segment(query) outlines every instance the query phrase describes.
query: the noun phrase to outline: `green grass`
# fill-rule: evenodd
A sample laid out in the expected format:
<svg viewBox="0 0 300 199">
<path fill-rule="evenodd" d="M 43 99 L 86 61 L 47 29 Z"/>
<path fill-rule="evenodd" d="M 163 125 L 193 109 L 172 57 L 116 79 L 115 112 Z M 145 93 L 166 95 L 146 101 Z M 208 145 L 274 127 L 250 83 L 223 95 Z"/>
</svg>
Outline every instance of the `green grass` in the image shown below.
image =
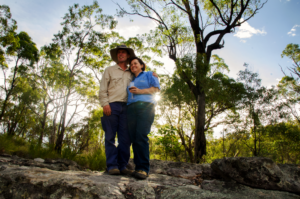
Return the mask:
<svg viewBox="0 0 300 199">
<path fill-rule="evenodd" d="M 97 147 L 97 148 L 90 150 L 80 154 L 78 154 L 74 151 L 68 147 L 62 149 L 61 155 L 56 153 L 53 148 L 47 147 L 41 147 L 35 142 L 30 142 L 32 143 L 26 142 L 23 138 L 17 137 L 9 137 L 0 133 L 0 153 L 4 153 L 12 155 L 16 155 L 20 157 L 34 159 L 32 158 L 52 159 L 56 159 L 60 158 L 72 160 L 76 162 L 81 166 L 87 169 L 94 170 L 103 171 L 106 166 L 106 161 L 105 152 L 104 148 Z"/>
<path fill-rule="evenodd" d="M 92 170 L 95 170 L 102 171 L 105 169 L 106 165 L 106 159 L 104 149 L 98 148 L 94 150 L 93 151 L 84 153 L 76 156 L 74 159 L 74 161 L 75 161 L 82 166 L 83 166 Z"/>
</svg>

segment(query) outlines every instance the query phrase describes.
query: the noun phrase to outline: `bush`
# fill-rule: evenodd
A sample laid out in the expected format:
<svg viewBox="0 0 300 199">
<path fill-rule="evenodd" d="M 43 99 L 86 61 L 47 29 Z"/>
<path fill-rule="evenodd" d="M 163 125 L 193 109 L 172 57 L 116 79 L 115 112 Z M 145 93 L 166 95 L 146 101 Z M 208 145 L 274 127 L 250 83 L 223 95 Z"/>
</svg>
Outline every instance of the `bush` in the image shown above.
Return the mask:
<svg viewBox="0 0 300 199">
<path fill-rule="evenodd" d="M 6 153 L 12 155 L 17 155 L 21 157 L 30 158 L 56 159 L 61 158 L 72 160 L 76 162 L 80 165 L 86 168 L 93 170 L 103 171 L 106 167 L 106 159 L 105 152 L 104 148 L 98 147 L 87 152 L 81 153 L 83 154 L 78 154 L 73 150 L 69 147 L 63 148 L 61 155 L 57 154 L 53 149 L 53 147 L 47 147 L 39 146 L 35 140 L 29 143 L 22 138 L 16 136 L 14 137 L 10 137 L 4 134 L 0 134 L 0 153 Z"/>
<path fill-rule="evenodd" d="M 26 154 L 28 153 L 29 149 L 28 143 L 22 138 L 18 137 L 11 137 L 4 134 L 0 134 L 0 153 L 6 153 L 12 155 L 18 155 L 19 153 Z"/>
<path fill-rule="evenodd" d="M 47 147 L 44 147 L 40 146 L 35 142 L 31 142 L 30 144 L 28 153 L 30 157 L 35 158 L 41 158 L 46 159 L 44 158 L 55 159 L 60 158 L 60 155 L 58 154 L 53 150 Z"/>
<path fill-rule="evenodd" d="M 97 148 L 89 152 L 87 152 L 76 156 L 74 159 L 78 164 L 84 167 L 88 168 L 92 170 L 96 170 L 101 171 L 105 170 L 106 166 L 106 161 L 105 150 L 101 148 Z"/>
</svg>

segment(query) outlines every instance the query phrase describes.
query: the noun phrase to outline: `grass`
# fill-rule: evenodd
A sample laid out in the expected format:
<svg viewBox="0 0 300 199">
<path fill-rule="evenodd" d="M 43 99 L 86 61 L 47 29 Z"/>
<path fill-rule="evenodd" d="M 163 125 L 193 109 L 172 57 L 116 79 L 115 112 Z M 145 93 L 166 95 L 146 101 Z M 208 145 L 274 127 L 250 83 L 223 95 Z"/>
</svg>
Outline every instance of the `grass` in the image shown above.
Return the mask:
<svg viewBox="0 0 300 199">
<path fill-rule="evenodd" d="M 20 157 L 27 158 L 57 159 L 59 158 L 72 160 L 76 162 L 81 166 L 87 169 L 94 170 L 103 171 L 106 166 L 106 162 L 105 151 L 103 148 L 97 147 L 91 150 L 78 154 L 69 147 L 63 148 L 61 154 L 57 154 L 52 148 L 48 147 L 41 147 L 35 142 L 30 142 L 30 143 L 19 137 L 9 137 L 0 133 L 0 153 L 4 153 L 12 155 L 16 155 Z"/>
</svg>

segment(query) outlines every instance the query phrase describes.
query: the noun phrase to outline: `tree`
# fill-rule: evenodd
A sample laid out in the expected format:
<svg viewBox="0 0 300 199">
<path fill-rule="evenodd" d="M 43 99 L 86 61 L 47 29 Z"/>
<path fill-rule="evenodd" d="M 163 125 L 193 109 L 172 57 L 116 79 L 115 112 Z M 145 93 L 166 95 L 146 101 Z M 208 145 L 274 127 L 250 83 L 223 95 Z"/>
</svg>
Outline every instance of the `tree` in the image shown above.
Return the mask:
<svg viewBox="0 0 300 199">
<path fill-rule="evenodd" d="M 0 41 L 1 45 L 0 50 L 0 63 L 2 68 L 4 67 L 8 67 L 6 60 L 6 54 L 11 55 L 15 52 L 13 50 L 9 51 L 6 50 L 7 46 L 11 46 L 11 50 L 12 49 L 14 49 L 17 45 L 18 38 L 14 37 L 15 32 L 17 28 L 17 24 L 15 20 L 11 18 L 10 8 L 8 6 L 4 5 L 0 5 Z"/>
<path fill-rule="evenodd" d="M 120 6 L 120 15 L 137 15 L 151 19 L 158 24 L 153 36 L 157 41 L 157 45 L 161 45 L 167 50 L 169 57 L 177 63 L 181 60 L 180 56 L 185 55 L 184 51 L 191 51 L 190 45 L 194 53 L 194 64 L 192 69 L 193 75 L 184 69 L 179 71 L 180 78 L 186 83 L 193 94 L 197 102 L 197 111 L 195 135 L 195 159 L 197 163 L 206 153 L 205 123 L 206 119 L 205 115 L 206 109 L 206 95 L 204 85 L 208 73 L 211 56 L 213 51 L 224 47 L 224 41 L 222 42 L 225 35 L 231 33 L 239 26 L 254 16 L 264 5 L 266 1 L 263 2 L 255 0 L 234 0 L 230 1 L 218 0 L 206 0 L 202 1 L 182 0 L 169 0 L 165 1 L 155 0 L 127 0 L 132 12 L 127 11 Z M 205 36 L 205 32 L 210 24 L 215 26 L 214 31 L 208 32 Z M 206 23 L 204 17 L 204 11 L 208 17 Z"/>
<path fill-rule="evenodd" d="M 213 61 L 210 65 L 210 70 L 207 76 L 204 88 L 206 95 L 206 110 L 205 133 L 212 133 L 212 129 L 222 124 L 232 124 L 238 117 L 237 111 L 240 107 L 245 93 L 244 85 L 227 76 L 224 72 L 229 71 L 228 67 L 224 62 L 224 60 L 216 55 L 213 55 Z M 193 94 L 188 87 L 180 77 L 176 70 L 174 74 L 162 87 L 163 98 L 159 103 L 161 111 L 161 115 L 173 128 L 177 129 L 177 135 L 181 138 L 181 142 L 189 156 L 189 161 L 194 162 L 192 146 L 194 145 L 193 136 L 194 138 L 197 103 Z M 181 59 L 181 64 L 185 68 L 178 66 L 178 68 L 187 71 L 194 62 L 189 60 L 193 59 L 186 57 L 185 59 Z M 223 114 L 227 114 L 229 117 L 218 117 Z"/>
<path fill-rule="evenodd" d="M 115 27 L 116 23 L 112 16 L 101 14 L 102 11 L 97 2 L 95 1 L 91 6 L 82 6 L 81 9 L 77 3 L 69 8 L 69 13 L 66 14 L 62 23 L 63 29 L 58 34 L 54 35 L 53 44 L 48 46 L 48 49 L 55 48 L 59 49 L 58 51 L 52 50 L 50 51 L 59 53 L 53 56 L 58 58 L 58 60 L 54 60 L 53 64 L 61 64 L 64 68 L 61 74 L 63 77 L 64 86 L 59 88 L 64 95 L 58 128 L 57 138 L 55 146 L 55 150 L 59 153 L 61 152 L 64 137 L 67 126 L 71 124 L 72 119 L 77 115 L 77 108 L 82 105 L 87 105 L 82 97 L 93 92 L 95 97 L 96 88 L 97 86 L 93 80 L 93 76 L 85 71 L 88 67 L 95 68 L 103 67 L 103 63 L 109 56 L 105 54 L 107 46 L 107 35 L 104 31 L 102 32 L 96 31 L 96 27 L 103 29 L 107 28 L 112 29 Z M 71 101 L 75 111 L 69 116 L 69 121 L 67 121 L 68 106 L 70 106 Z"/>
<path fill-rule="evenodd" d="M 279 109 L 283 111 L 282 108 L 286 108 L 288 113 L 292 115 L 298 122 L 300 125 L 300 117 L 296 106 L 299 104 L 300 98 L 300 49 L 298 44 L 288 44 L 284 50 L 283 51 L 281 56 L 290 58 L 294 64 L 290 67 L 288 67 L 290 74 L 283 72 L 285 76 L 283 77 L 277 86 L 280 94 L 283 99 L 279 105 Z"/>
<path fill-rule="evenodd" d="M 299 164 L 300 152 L 299 142 L 300 140 L 300 133 L 299 124 L 296 122 L 282 122 L 277 124 L 269 125 L 265 126 L 264 129 L 266 136 L 265 140 L 267 147 L 266 152 L 265 150 L 264 156 L 266 156 L 271 157 L 274 161 L 282 163 L 286 163 Z"/>
<path fill-rule="evenodd" d="M 13 67 L 11 69 L 11 75 L 8 76 L 7 73 L 9 68 L 7 64 L 3 64 L 1 68 L 3 73 L 4 78 L 4 82 L 1 88 L 5 95 L 4 99 L 1 104 L 0 121 L 2 120 L 6 111 L 8 103 L 10 102 L 10 99 L 14 92 L 14 90 L 19 80 L 20 73 L 26 72 L 29 67 L 33 67 L 33 64 L 38 61 L 39 57 L 38 50 L 36 47 L 34 42 L 32 42 L 31 37 L 25 32 L 22 32 L 13 34 L 14 42 L 10 43 L 6 43 L 5 36 L 1 38 L 1 45 L 6 48 L 5 56 L 10 60 L 14 59 L 15 63 L 12 63 Z"/>
<path fill-rule="evenodd" d="M 241 118 L 236 124 L 231 126 L 231 128 L 236 127 L 234 131 L 244 134 L 244 140 L 253 140 L 253 143 L 244 143 L 252 150 L 253 156 L 257 156 L 260 154 L 261 146 L 261 142 L 263 130 L 262 130 L 264 125 L 268 125 L 277 122 L 276 114 L 277 110 L 274 106 L 274 102 L 277 98 L 273 88 L 268 89 L 262 86 L 261 85 L 261 80 L 258 74 L 253 72 L 248 68 L 248 64 L 244 64 L 246 70 L 239 71 L 237 80 L 243 83 L 246 91 L 243 98 L 243 101 L 240 108 L 241 110 L 240 112 Z"/>
</svg>

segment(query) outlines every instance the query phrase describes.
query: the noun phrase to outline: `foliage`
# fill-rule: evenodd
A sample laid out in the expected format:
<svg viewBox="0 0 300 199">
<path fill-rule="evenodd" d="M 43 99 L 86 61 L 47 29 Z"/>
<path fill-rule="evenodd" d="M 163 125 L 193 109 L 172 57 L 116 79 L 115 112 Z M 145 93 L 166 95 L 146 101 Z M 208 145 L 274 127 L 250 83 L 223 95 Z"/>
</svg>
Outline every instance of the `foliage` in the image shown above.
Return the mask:
<svg viewBox="0 0 300 199">
<path fill-rule="evenodd" d="M 179 144 L 179 139 L 176 135 L 176 131 L 177 131 L 174 127 L 166 126 L 162 126 L 158 131 L 158 136 L 156 136 L 156 140 L 155 144 L 158 145 L 162 146 L 163 151 L 162 153 L 164 157 L 165 160 L 169 160 L 167 159 L 179 161 L 184 158 L 179 155 L 183 153 L 183 147 L 182 149 L 180 142 Z"/>
<path fill-rule="evenodd" d="M 104 148 L 97 148 L 93 150 L 79 155 L 75 157 L 75 161 L 82 166 L 83 166 L 92 170 L 96 170 L 101 171 L 105 170 L 106 166 L 106 163 L 105 152 Z"/>
<path fill-rule="evenodd" d="M 19 137 L 12 137 L 5 134 L 0 134 L 0 152 L 3 153 L 13 154 L 14 153 L 17 151 L 23 151 L 25 154 L 28 153 L 28 145 L 26 141 L 23 138 Z"/>
<path fill-rule="evenodd" d="M 156 44 L 167 52 L 169 56 L 176 64 L 178 75 L 185 83 L 194 96 L 197 103 L 197 107 L 195 121 L 194 156 L 195 162 L 200 162 L 202 156 L 206 154 L 206 139 L 205 134 L 206 112 L 206 105 L 205 100 L 207 95 L 205 91 L 210 89 L 209 85 L 205 84 L 210 69 L 210 65 L 213 51 L 224 47 L 224 36 L 232 32 L 239 26 L 254 16 L 264 5 L 266 1 L 247 0 L 245 1 L 232 0 L 234 1 L 212 0 L 199 1 L 183 0 L 168 0 L 164 1 L 156 0 L 127 0 L 131 10 L 129 11 L 119 5 L 119 16 L 130 15 L 136 15 L 150 19 L 157 23 L 156 29 L 150 33 L 152 39 Z M 215 26 L 212 31 L 207 32 L 207 27 L 211 25 Z M 190 56 L 194 56 L 194 59 L 185 60 Z M 204 16 L 208 16 L 205 20 Z"/>
<path fill-rule="evenodd" d="M 288 44 L 284 50 L 283 51 L 281 56 L 290 58 L 292 62 L 293 63 L 291 67 L 288 67 L 290 74 L 284 73 L 285 76 L 283 77 L 277 86 L 278 88 L 279 93 L 282 99 L 278 106 L 284 114 L 284 111 L 288 113 L 284 115 L 290 114 L 291 113 L 296 120 L 300 123 L 300 118 L 298 114 L 298 110 L 297 105 L 299 104 L 300 96 L 300 49 L 298 44 Z"/>
<path fill-rule="evenodd" d="M 216 55 L 212 55 L 214 60 L 210 66 L 209 76 L 204 78 L 201 82 L 204 86 L 206 95 L 206 112 L 205 131 L 206 135 L 211 134 L 213 128 L 221 124 L 231 124 L 237 120 L 238 116 L 237 110 L 240 108 L 246 91 L 243 84 L 232 79 L 222 72 L 229 70 L 223 59 Z M 194 96 L 182 79 L 179 76 L 176 70 L 174 74 L 171 78 L 165 78 L 160 81 L 164 81 L 161 92 L 163 93 L 162 99 L 159 103 L 162 114 L 159 116 L 165 120 L 167 124 L 176 129 L 176 134 L 180 137 L 181 143 L 189 155 L 189 161 L 194 162 L 192 148 L 193 142 L 192 137 L 194 136 L 197 105 L 197 103 Z M 190 72 L 186 73 L 191 76 L 195 75 L 194 62 L 192 57 L 186 57 L 183 59 L 179 59 L 177 68 L 184 68 Z M 225 114 L 229 115 L 222 120 L 219 116 Z"/>
</svg>

